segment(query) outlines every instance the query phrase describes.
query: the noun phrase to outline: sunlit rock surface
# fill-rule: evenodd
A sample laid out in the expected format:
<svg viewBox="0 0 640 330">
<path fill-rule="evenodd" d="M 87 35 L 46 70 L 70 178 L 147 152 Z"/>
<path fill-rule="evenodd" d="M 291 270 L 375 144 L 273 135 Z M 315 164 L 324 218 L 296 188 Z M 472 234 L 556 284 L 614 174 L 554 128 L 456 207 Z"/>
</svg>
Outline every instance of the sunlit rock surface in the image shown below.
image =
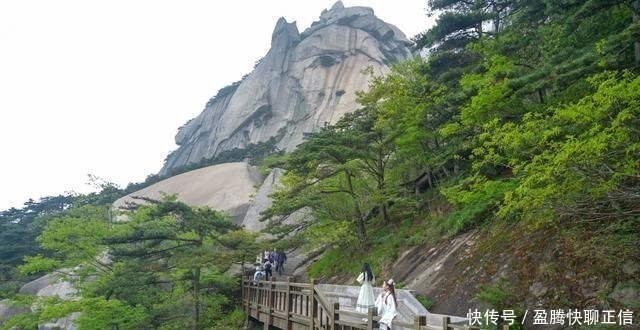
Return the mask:
<svg viewBox="0 0 640 330">
<path fill-rule="evenodd" d="M 206 206 L 227 212 L 237 224 L 241 223 L 261 181 L 259 173 L 249 164 L 242 162 L 215 165 L 187 172 L 164 180 L 119 199 L 113 205 L 117 208 L 125 208 L 127 203 L 141 203 L 141 199 L 136 199 L 135 196 L 160 200 L 163 194 L 170 195 L 177 194 L 178 200 L 192 206 Z"/>
<path fill-rule="evenodd" d="M 175 141 L 180 147 L 170 154 L 160 174 L 167 174 L 170 170 L 214 156 L 224 150 L 244 147 L 251 143 L 263 142 L 275 137 L 278 148 L 290 150 L 302 141 L 304 133 L 316 131 L 327 123 L 335 123 L 344 113 L 357 110 L 356 91 L 367 89 L 369 76 L 362 71 L 368 67 L 377 75 L 387 72 L 391 63 L 412 57 L 411 43 L 399 29 L 377 18 L 370 7 L 345 7 L 338 1 L 330 10 L 325 10 L 317 21 L 300 34 L 295 22 L 289 24 L 283 17 L 277 22 L 272 35 L 271 48 L 257 66 L 235 89 L 231 88 L 225 94 L 208 103 L 202 113 L 179 129 Z"/>
</svg>

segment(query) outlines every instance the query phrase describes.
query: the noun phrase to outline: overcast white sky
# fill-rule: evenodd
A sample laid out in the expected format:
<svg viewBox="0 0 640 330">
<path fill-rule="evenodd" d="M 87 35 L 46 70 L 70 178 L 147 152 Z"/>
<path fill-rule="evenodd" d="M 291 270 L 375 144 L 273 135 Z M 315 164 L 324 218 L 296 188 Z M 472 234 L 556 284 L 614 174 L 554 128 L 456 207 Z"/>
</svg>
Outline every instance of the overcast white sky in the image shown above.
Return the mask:
<svg viewBox="0 0 640 330">
<path fill-rule="evenodd" d="M 130 182 L 139 182 L 160 169 L 167 154 L 177 148 L 173 140 L 178 127 L 201 112 L 209 98 L 219 89 L 249 73 L 255 61 L 268 52 L 272 31 L 279 16 L 298 23 L 301 32 L 318 18 L 322 10 L 333 6 L 334 0 L 241 0 L 229 1 L 195 0 L 174 1 L 162 0 L 2 0 L 0 4 L 0 143 L 2 155 L 0 162 L 0 210 L 20 206 L 28 199 L 60 194 L 68 191 L 89 192 L 87 174 L 93 174 L 123 187 Z M 372 7 L 378 17 L 397 26 L 410 37 L 432 25 L 426 15 L 426 0 L 348 0 L 344 6 L 362 5 Z"/>
</svg>

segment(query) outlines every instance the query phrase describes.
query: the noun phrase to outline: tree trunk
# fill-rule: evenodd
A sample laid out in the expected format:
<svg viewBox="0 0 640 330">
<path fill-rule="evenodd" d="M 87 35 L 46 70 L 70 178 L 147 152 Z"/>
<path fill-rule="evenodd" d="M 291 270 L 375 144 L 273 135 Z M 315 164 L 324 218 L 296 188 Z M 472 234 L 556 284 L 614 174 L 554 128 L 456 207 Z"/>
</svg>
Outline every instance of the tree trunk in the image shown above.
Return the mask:
<svg viewBox="0 0 640 330">
<path fill-rule="evenodd" d="M 386 198 L 383 198 L 385 199 L 381 201 L 379 206 L 382 212 L 383 218 L 385 223 L 388 224 L 392 221 L 391 220 L 388 210 Z M 383 179 L 381 179 L 378 183 L 378 191 L 381 196 L 384 196 L 384 191 L 385 187 Z"/>
<path fill-rule="evenodd" d="M 391 220 L 386 202 L 382 202 L 381 205 L 380 205 L 384 220 L 386 224 L 388 224 L 392 221 Z"/>
<path fill-rule="evenodd" d="M 545 100 L 544 99 L 544 91 L 541 89 L 537 89 L 538 98 L 540 103 L 543 104 Z"/>
<path fill-rule="evenodd" d="M 378 172 L 376 176 L 378 193 L 382 196 L 385 196 L 385 184 L 384 180 L 385 176 L 385 165 L 384 167 L 382 148 L 381 148 L 378 154 L 378 159 L 376 160 L 377 172 Z M 391 221 L 391 219 L 388 211 L 386 197 L 384 201 L 383 199 L 380 204 L 380 208 L 382 212 L 384 221 L 388 225 Z"/>
<path fill-rule="evenodd" d="M 201 267 L 197 265 L 194 270 L 193 287 L 194 302 L 193 306 L 192 317 L 192 330 L 199 330 L 200 302 L 200 281 Z M 196 245 L 197 249 L 200 250 L 203 244 L 204 237 L 200 236 L 198 241 Z"/>
<path fill-rule="evenodd" d="M 200 267 L 196 267 L 194 271 L 193 290 L 194 298 L 194 302 L 192 314 L 192 330 L 198 330 L 199 321 L 200 303 L 199 299 L 200 287 L 200 274 L 201 270 Z"/>
<path fill-rule="evenodd" d="M 446 178 L 449 178 L 450 176 L 449 171 L 447 170 L 445 165 L 444 165 L 442 166 L 441 167 L 441 168 Z"/>
<path fill-rule="evenodd" d="M 358 234 L 360 241 L 364 244 L 367 240 L 366 229 L 364 223 L 364 219 L 356 198 L 355 197 L 355 193 L 351 179 L 350 172 L 347 170 L 345 170 L 345 175 L 348 188 L 353 200 L 354 204 L 354 214 L 357 227 Z"/>
</svg>

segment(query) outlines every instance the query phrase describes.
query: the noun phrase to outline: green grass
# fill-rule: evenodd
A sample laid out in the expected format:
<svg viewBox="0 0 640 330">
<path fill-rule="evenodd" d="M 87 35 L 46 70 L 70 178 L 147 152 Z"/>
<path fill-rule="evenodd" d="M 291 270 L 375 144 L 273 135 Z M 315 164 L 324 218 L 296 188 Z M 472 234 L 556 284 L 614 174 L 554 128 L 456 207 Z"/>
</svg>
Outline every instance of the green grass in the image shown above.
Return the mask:
<svg viewBox="0 0 640 330">
<path fill-rule="evenodd" d="M 279 167 L 283 167 L 286 161 L 287 157 L 283 152 L 277 152 L 269 154 L 265 157 L 259 162 L 257 166 L 258 170 L 263 177 L 265 177 L 268 175 L 272 168 Z"/>
<path fill-rule="evenodd" d="M 445 195 L 452 199 L 455 205 L 454 209 L 443 219 L 440 225 L 442 230 L 450 234 L 456 234 L 465 231 L 472 227 L 480 224 L 493 217 L 493 212 L 501 202 L 505 194 L 513 190 L 518 184 L 518 180 L 496 180 L 494 181 L 486 181 L 475 185 L 474 189 L 462 188 L 467 184 L 462 184 L 442 189 Z"/>
<path fill-rule="evenodd" d="M 416 298 L 423 306 L 424 308 L 428 310 L 433 306 L 433 302 L 427 297 L 422 295 L 417 295 Z"/>
<path fill-rule="evenodd" d="M 320 257 L 309 269 L 309 277 L 318 279 L 339 276 L 356 276 L 361 270 L 363 263 L 368 263 L 378 278 L 386 274 L 381 274 L 381 270 L 388 269 L 391 264 L 396 261 L 399 254 L 407 248 L 413 246 L 436 242 L 440 237 L 435 220 L 421 220 L 417 218 L 386 225 L 379 223 L 371 223 L 367 231 L 369 242 L 368 246 L 364 248 L 344 247 L 336 247 L 329 250 Z"/>
</svg>

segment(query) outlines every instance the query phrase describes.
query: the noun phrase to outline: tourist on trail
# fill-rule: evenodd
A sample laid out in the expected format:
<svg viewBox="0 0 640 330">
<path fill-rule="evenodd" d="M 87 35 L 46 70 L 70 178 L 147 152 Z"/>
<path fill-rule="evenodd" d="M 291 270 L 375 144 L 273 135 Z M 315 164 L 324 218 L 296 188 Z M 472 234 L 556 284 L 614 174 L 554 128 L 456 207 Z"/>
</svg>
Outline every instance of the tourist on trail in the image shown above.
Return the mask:
<svg viewBox="0 0 640 330">
<path fill-rule="evenodd" d="M 256 287 L 257 286 L 260 279 L 265 274 L 261 266 L 257 266 L 253 277 L 253 283 Z"/>
<path fill-rule="evenodd" d="M 276 265 L 276 270 L 280 276 L 281 275 L 284 270 L 284 263 L 286 262 L 287 258 L 286 253 L 283 251 L 279 251 L 281 252 L 277 252 Z"/>
<path fill-rule="evenodd" d="M 357 279 L 357 281 L 361 286 L 356 305 L 356 312 L 367 313 L 370 308 L 376 307 L 374 299 L 374 294 L 372 286 L 372 282 L 374 281 L 374 276 L 369 265 L 366 263 L 364 263 L 360 274 Z"/>
<path fill-rule="evenodd" d="M 277 249 L 274 248 L 270 253 L 269 260 L 271 261 L 272 265 L 274 265 L 277 272 L 277 262 L 278 254 Z"/>
<path fill-rule="evenodd" d="M 392 330 L 392 320 L 396 317 L 397 313 L 396 305 L 397 301 L 394 286 L 395 284 L 392 278 L 383 282 L 383 290 L 377 298 L 375 302 L 377 309 L 378 314 L 380 317 L 379 325 L 381 330 Z"/>
<path fill-rule="evenodd" d="M 270 258 L 270 253 L 271 253 L 268 249 L 265 249 L 264 253 L 263 251 L 263 259 L 262 259 L 264 263 L 264 259 L 265 259 L 269 260 Z"/>
<path fill-rule="evenodd" d="M 272 265 L 270 260 L 268 259 L 264 259 L 263 267 L 265 274 L 265 280 L 268 281 L 272 275 Z"/>
</svg>

